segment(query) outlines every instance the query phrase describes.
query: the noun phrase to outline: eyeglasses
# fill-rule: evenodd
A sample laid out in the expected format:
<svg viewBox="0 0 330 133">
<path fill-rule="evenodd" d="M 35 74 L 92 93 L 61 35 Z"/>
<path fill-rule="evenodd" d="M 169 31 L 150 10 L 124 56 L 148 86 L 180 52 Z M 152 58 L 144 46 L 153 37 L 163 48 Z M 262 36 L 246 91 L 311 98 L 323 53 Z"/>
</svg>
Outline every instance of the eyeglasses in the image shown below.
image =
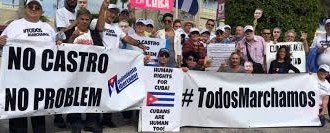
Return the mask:
<svg viewBox="0 0 330 133">
<path fill-rule="evenodd" d="M 272 31 L 275 33 L 280 33 L 280 31 Z"/>
<path fill-rule="evenodd" d="M 41 7 L 37 5 L 31 4 L 27 5 L 27 6 L 30 10 L 34 10 L 39 11 L 41 10 Z"/>
<path fill-rule="evenodd" d="M 190 57 L 186 60 L 191 61 L 197 61 L 192 57 Z"/>
<path fill-rule="evenodd" d="M 159 57 L 163 57 L 168 58 L 170 56 L 167 54 L 160 54 Z"/>
<path fill-rule="evenodd" d="M 164 20 L 164 23 L 171 23 L 173 21 L 171 20 Z"/>
<path fill-rule="evenodd" d="M 212 24 L 206 24 L 213 27 L 216 25 Z"/>
</svg>

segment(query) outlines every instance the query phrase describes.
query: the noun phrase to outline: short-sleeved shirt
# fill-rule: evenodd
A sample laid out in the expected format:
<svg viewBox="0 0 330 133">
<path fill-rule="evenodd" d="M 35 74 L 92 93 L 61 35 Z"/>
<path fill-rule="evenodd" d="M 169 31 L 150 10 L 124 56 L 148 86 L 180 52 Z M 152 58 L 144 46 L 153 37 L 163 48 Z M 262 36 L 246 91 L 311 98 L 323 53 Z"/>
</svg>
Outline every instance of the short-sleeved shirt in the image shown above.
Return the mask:
<svg viewBox="0 0 330 133">
<path fill-rule="evenodd" d="M 330 93 L 330 85 L 328 81 L 327 80 L 323 81 L 319 80 L 318 82 L 319 90 L 319 96 L 320 94 L 319 103 L 321 109 L 322 107 L 322 98 L 323 96 L 327 96 L 328 95 L 329 97 Z"/>
<path fill-rule="evenodd" d="M 323 47 L 321 46 L 323 45 L 327 45 L 328 48 L 327 49 L 325 52 L 321 53 L 318 55 L 318 59 L 317 61 L 318 65 L 325 64 L 330 65 L 330 36 L 326 34 L 320 34 L 322 35 L 318 35 L 315 39 L 313 43 L 313 46 L 319 48 Z"/>
<path fill-rule="evenodd" d="M 100 35 L 102 39 L 104 46 L 111 49 L 118 49 L 120 48 L 119 45 L 120 40 L 126 36 L 127 35 L 123 32 L 122 31 L 117 23 L 113 23 L 111 24 L 105 23 L 104 30 L 103 32 L 100 32 Z"/>
<path fill-rule="evenodd" d="M 55 19 L 56 27 L 68 27 L 76 18 L 76 13 L 71 12 L 69 11 L 64 7 L 59 9 L 56 12 L 56 17 L 55 15 L 56 21 Z"/>
<path fill-rule="evenodd" d="M 255 36 L 252 42 L 247 42 L 248 49 L 251 57 L 253 61 L 257 63 L 264 64 L 265 48 L 266 44 L 264 39 L 260 36 Z M 244 56 L 243 55 L 244 60 L 248 60 L 246 49 L 246 43 L 245 45 L 246 40 L 244 37 L 238 44 L 236 48 L 237 49 L 242 51 Z"/>
<path fill-rule="evenodd" d="M 75 39 L 73 43 L 76 44 L 91 45 L 93 45 L 93 41 L 90 30 L 87 30 L 89 31 L 81 35 L 76 38 Z"/>
<path fill-rule="evenodd" d="M 55 32 L 53 28 L 48 24 L 40 21 L 33 23 L 35 22 L 30 22 L 22 18 L 23 19 L 16 20 L 10 23 L 2 33 L 1 36 L 6 35 L 7 37 L 7 39 L 16 39 L 34 41 L 42 41 L 55 42 Z M 2 49 L 0 49 L 0 56 L 2 52 Z M 45 43 L 48 44 L 52 44 L 50 43 Z"/>
</svg>

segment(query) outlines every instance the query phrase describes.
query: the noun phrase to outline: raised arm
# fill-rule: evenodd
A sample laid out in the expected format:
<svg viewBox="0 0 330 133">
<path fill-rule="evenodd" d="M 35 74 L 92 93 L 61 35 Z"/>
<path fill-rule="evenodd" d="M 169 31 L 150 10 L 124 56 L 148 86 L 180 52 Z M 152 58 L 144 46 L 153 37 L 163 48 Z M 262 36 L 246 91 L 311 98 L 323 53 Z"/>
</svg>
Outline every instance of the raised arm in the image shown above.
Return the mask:
<svg viewBox="0 0 330 133">
<path fill-rule="evenodd" d="M 103 32 L 105 24 L 105 19 L 107 18 L 105 18 L 107 7 L 108 9 L 109 2 L 106 0 L 104 0 L 101 6 L 99 13 L 98 20 L 96 26 L 96 30 L 99 32 Z"/>
</svg>

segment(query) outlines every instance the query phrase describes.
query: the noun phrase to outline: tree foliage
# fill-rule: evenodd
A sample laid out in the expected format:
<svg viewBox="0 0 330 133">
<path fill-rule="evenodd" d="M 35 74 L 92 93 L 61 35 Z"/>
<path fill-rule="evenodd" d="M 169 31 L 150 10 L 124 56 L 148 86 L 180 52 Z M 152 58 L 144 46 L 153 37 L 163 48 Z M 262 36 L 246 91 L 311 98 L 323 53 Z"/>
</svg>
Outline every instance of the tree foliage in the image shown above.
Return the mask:
<svg viewBox="0 0 330 133">
<path fill-rule="evenodd" d="M 314 34 L 318 26 L 320 17 L 322 17 L 324 12 L 324 8 L 321 4 L 321 0 L 225 0 L 225 23 L 234 26 L 240 25 L 244 26 L 250 24 L 248 25 L 253 25 L 254 17 L 254 13 L 255 9 L 259 8 L 263 10 L 263 15 L 258 21 L 256 29 L 256 34 L 260 34 L 261 30 L 264 28 L 271 28 L 280 27 L 284 32 L 288 30 L 293 29 L 298 33 L 302 31 L 308 32 L 308 39 L 311 40 L 314 36 Z M 299 35 L 295 38 L 298 39 Z M 284 34 L 281 35 L 284 36 Z"/>
</svg>

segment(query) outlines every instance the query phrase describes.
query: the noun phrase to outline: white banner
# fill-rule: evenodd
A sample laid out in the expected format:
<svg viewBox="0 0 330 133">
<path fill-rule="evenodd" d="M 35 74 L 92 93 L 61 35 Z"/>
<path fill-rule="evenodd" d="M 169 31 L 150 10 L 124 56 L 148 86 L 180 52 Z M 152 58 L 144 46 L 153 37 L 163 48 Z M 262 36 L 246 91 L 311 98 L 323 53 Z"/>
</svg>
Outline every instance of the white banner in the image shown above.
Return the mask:
<svg viewBox="0 0 330 133">
<path fill-rule="evenodd" d="M 205 69 L 208 71 L 217 71 L 222 63 L 228 60 L 231 54 L 231 53 L 235 51 L 235 44 L 211 44 L 207 46 L 207 55 L 208 57 L 211 61 L 211 66 Z"/>
<path fill-rule="evenodd" d="M 141 131 L 146 132 L 168 132 L 166 131 L 178 132 L 180 131 L 181 115 L 181 102 L 183 83 L 183 74 L 182 70 L 177 68 L 157 67 L 145 67 L 143 74 L 144 81 L 146 85 L 146 98 L 142 107 L 142 118 L 140 122 L 142 126 Z"/>
<path fill-rule="evenodd" d="M 143 44 L 147 47 L 146 50 L 146 54 L 150 55 L 151 57 L 151 62 L 150 62 L 146 65 L 151 66 L 156 66 L 154 65 L 158 62 L 158 58 L 157 58 L 159 50 L 166 47 L 166 40 L 164 39 L 155 38 L 143 37 L 135 37 L 135 39 L 139 41 L 139 42 Z"/>
<path fill-rule="evenodd" d="M 318 84 L 316 74 L 312 75 L 306 74 L 273 74 L 269 75 L 263 74 L 256 74 L 258 75 L 248 74 L 220 73 L 213 73 L 193 71 L 189 71 L 184 78 L 184 87 L 182 99 L 182 121 L 181 126 L 216 127 L 235 127 L 239 128 L 262 127 L 275 127 L 298 126 L 319 126 L 320 122 L 318 116 L 319 105 Z"/>
<path fill-rule="evenodd" d="M 103 47 L 72 44 L 61 45 L 57 46 L 50 42 L 36 42 L 16 41 L 14 42 L 8 42 L 4 48 L 2 59 L 1 74 L 0 84 L 2 89 L 0 91 L 0 118 L 3 119 L 18 117 L 55 114 L 72 113 L 96 113 L 115 112 L 123 110 L 137 108 L 141 106 L 144 95 L 144 85 L 140 76 L 141 67 L 143 67 L 143 55 L 139 52 L 124 50 L 112 51 Z"/>
<path fill-rule="evenodd" d="M 278 49 L 283 45 L 290 47 L 290 50 L 292 62 L 291 62 L 293 66 L 295 66 L 301 72 L 306 72 L 306 58 L 305 53 L 302 42 L 279 42 L 281 43 L 271 44 L 270 43 L 266 45 L 266 55 L 267 71 L 269 71 L 269 69 L 271 62 L 272 61 L 276 59 L 276 54 Z M 289 72 L 293 72 L 291 69 Z"/>
</svg>

